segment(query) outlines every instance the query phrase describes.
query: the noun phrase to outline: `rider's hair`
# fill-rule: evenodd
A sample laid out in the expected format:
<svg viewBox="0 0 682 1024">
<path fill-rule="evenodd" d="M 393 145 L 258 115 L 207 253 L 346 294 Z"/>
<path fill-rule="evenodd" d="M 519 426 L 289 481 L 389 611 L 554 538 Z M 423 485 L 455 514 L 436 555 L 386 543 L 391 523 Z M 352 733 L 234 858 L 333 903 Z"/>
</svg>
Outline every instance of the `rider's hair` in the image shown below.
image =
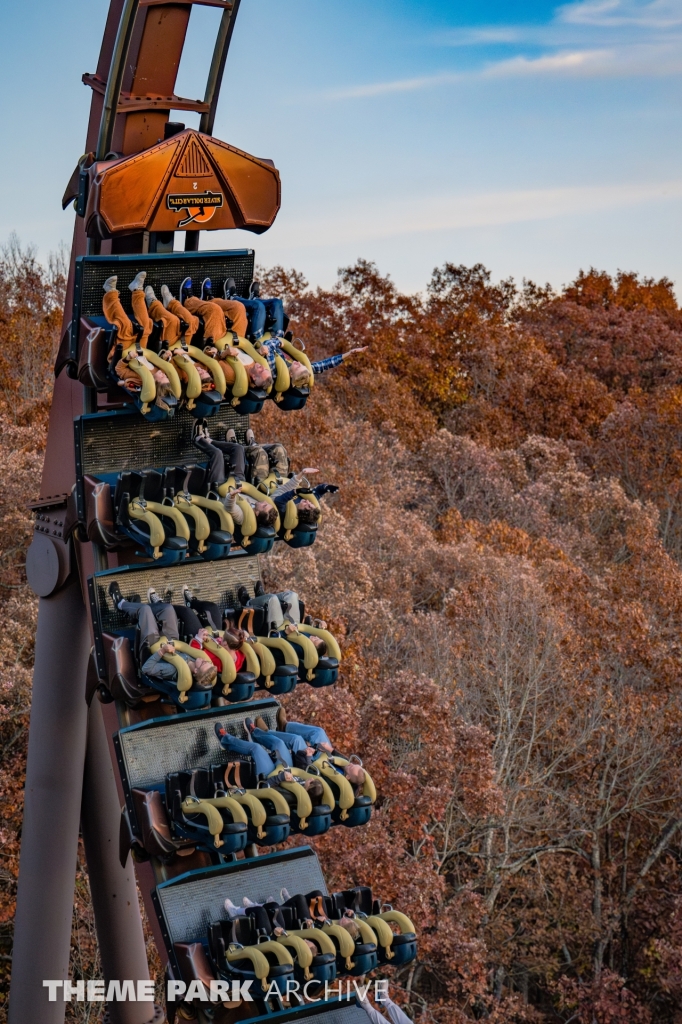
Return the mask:
<svg viewBox="0 0 682 1024">
<path fill-rule="evenodd" d="M 315 507 L 311 508 L 302 508 L 299 504 L 297 507 L 298 522 L 301 524 L 305 524 L 314 525 L 318 523 L 321 515 L 320 509 Z"/>
<path fill-rule="evenodd" d="M 259 510 L 255 512 L 257 523 L 262 526 L 274 526 L 277 519 L 278 513 L 276 507 L 272 506 L 267 510 Z"/>
<path fill-rule="evenodd" d="M 207 684 L 213 682 L 217 679 L 217 668 L 213 663 L 204 659 L 197 659 L 196 669 L 202 677 L 202 683 Z M 206 668 L 202 667 L 204 666 L 209 666 Z"/>
<path fill-rule="evenodd" d="M 224 631 L 223 637 L 228 647 L 234 650 L 239 649 L 242 643 L 248 640 L 248 634 L 244 630 L 233 628 L 229 628 Z"/>
</svg>

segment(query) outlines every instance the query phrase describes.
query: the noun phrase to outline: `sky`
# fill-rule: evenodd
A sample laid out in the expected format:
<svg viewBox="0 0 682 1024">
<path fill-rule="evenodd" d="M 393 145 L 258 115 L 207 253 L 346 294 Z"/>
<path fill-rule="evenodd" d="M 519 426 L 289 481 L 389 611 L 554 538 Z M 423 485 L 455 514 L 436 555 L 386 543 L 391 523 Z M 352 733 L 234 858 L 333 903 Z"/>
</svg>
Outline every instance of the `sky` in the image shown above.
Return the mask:
<svg viewBox="0 0 682 1024">
<path fill-rule="evenodd" d="M 202 233 L 202 248 L 253 247 L 261 264 L 298 268 L 313 285 L 331 286 L 339 268 L 361 257 L 375 261 L 406 292 L 424 289 L 434 268 L 446 262 L 486 265 L 496 280 L 508 276 L 561 286 L 589 267 L 671 277 L 682 297 L 682 0 L 585 0 L 559 5 L 535 0 L 241 0 L 213 134 L 243 150 L 274 160 L 282 176 L 282 208 L 272 229 L 261 237 L 244 231 Z M 106 0 L 0 2 L 3 32 L 0 48 L 0 107 L 4 138 L 0 174 L 0 244 L 15 230 L 23 242 L 36 244 L 41 258 L 71 237 L 74 212 L 61 210 L 61 194 L 83 148 L 91 93 L 80 81 L 83 72 L 95 70 L 107 8 Z M 220 12 L 200 5 L 193 10 L 176 93 L 201 98 Z M 198 116 L 179 112 L 171 117 L 197 128 Z"/>
</svg>

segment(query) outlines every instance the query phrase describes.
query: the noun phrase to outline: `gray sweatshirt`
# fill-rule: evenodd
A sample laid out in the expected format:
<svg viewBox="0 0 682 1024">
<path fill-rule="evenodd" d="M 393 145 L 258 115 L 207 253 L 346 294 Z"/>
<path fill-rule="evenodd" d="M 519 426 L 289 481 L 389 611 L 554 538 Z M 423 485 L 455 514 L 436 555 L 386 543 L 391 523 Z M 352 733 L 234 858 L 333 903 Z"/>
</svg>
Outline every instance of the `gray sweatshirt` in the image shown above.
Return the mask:
<svg viewBox="0 0 682 1024">
<path fill-rule="evenodd" d="M 163 660 L 163 655 L 159 650 L 149 657 L 141 667 L 141 672 L 151 678 L 171 682 L 177 680 L 177 671 L 174 665 Z M 189 656 L 176 650 L 178 655 L 188 662 L 192 660 Z"/>
</svg>

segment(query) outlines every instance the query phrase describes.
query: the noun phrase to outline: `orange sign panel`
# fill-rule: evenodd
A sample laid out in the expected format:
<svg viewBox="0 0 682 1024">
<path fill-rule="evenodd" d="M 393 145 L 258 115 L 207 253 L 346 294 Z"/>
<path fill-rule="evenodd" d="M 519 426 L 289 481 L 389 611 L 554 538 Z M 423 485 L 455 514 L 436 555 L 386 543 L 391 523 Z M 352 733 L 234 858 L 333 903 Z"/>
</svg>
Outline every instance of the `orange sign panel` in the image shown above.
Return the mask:
<svg viewBox="0 0 682 1024">
<path fill-rule="evenodd" d="M 163 232 L 178 230 L 240 228 L 260 233 L 272 225 L 279 209 L 281 196 L 279 173 L 270 162 L 259 159 L 213 138 L 189 129 L 134 156 L 96 163 L 89 169 L 90 185 L 85 221 L 87 234 L 107 237 L 144 230 Z"/>
</svg>

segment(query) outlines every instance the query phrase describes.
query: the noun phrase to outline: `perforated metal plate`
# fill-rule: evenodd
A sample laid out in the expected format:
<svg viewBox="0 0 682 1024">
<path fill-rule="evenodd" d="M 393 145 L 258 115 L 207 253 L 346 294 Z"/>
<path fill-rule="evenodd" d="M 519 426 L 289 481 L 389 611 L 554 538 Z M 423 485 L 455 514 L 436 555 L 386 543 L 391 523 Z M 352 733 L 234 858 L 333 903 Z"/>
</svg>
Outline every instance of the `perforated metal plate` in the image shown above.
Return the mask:
<svg viewBox="0 0 682 1024">
<path fill-rule="evenodd" d="M 173 295 L 178 296 L 181 282 L 187 276 L 192 278 L 196 295 L 200 294 L 201 281 L 207 277 L 211 278 L 215 295 L 222 297 L 224 280 L 229 277 L 234 277 L 238 295 L 248 295 L 248 289 L 253 277 L 255 254 L 252 249 L 222 251 L 139 254 L 122 256 L 83 256 L 76 260 L 71 336 L 72 340 L 72 358 L 76 358 L 79 318 L 83 316 L 102 316 L 103 282 L 112 275 L 118 275 L 117 285 L 124 308 L 128 314 L 132 313 L 131 294 L 128 286 L 139 271 L 145 270 L 147 274 L 145 284 L 152 286 L 160 299 L 160 286 L 166 283 Z"/>
<path fill-rule="evenodd" d="M 130 620 L 114 606 L 108 590 L 111 581 L 117 580 L 125 597 L 129 599 L 136 595 L 145 602 L 148 589 L 153 586 L 163 600 L 177 604 L 183 604 L 182 587 L 186 584 L 197 598 L 216 603 L 221 608 L 234 607 L 237 602 L 236 593 L 238 587 L 243 584 L 252 593 L 256 581 L 260 579 L 258 556 L 237 555 L 210 563 L 202 560 L 162 567 L 150 566 L 139 568 L 106 570 L 87 579 L 95 637 L 95 648 L 100 676 L 106 678 L 106 669 L 101 636 L 102 632 L 115 633 L 130 627 Z"/>
<path fill-rule="evenodd" d="M 277 701 L 270 699 L 228 707 L 216 708 L 200 714 L 183 714 L 155 720 L 120 730 L 115 739 L 124 789 L 141 788 L 145 788 L 160 784 L 168 773 L 226 763 L 229 758 L 227 752 L 220 744 L 214 730 L 215 722 L 221 722 L 229 733 L 245 739 L 244 722 L 247 717 L 263 716 L 269 728 L 276 728 L 276 713 L 279 706 Z"/>
<path fill-rule="evenodd" d="M 205 456 L 192 444 L 192 429 L 197 420 L 183 408 L 171 419 L 153 423 L 147 422 L 138 412 L 104 413 L 83 416 L 75 421 L 77 472 L 79 476 L 86 475 L 96 476 L 109 473 L 186 465 L 207 461 Z M 225 431 L 230 428 L 234 429 L 240 442 L 244 442 L 249 423 L 249 415 L 239 416 L 228 403 L 224 403 L 210 421 L 211 435 L 219 440 L 224 439 Z"/>
<path fill-rule="evenodd" d="M 300 1021 L 305 1020 L 307 1024 L 368 1024 L 368 1017 L 364 1010 L 357 1004 L 354 993 L 349 998 L 340 1000 L 335 998 L 321 1004 L 310 1006 L 298 1007 L 261 1017 L 251 1017 L 252 1024 L 261 1024 L 267 1021 L 271 1024 L 286 1024 L 290 1021 Z M 334 982 L 330 987 L 330 992 L 338 991 L 338 982 Z M 363 979 L 357 979 L 358 985 Z M 351 984 L 350 992 L 354 991 Z"/>
<path fill-rule="evenodd" d="M 209 923 L 226 917 L 224 902 L 228 896 L 234 904 L 241 905 L 244 897 L 260 903 L 271 897 L 279 901 L 281 888 L 286 888 L 290 894 L 305 893 L 317 890 L 328 892 L 317 856 L 308 846 L 238 862 L 218 868 L 210 868 L 188 873 L 158 886 L 154 892 L 154 901 L 167 945 L 169 955 L 173 958 L 173 944 L 177 942 L 190 942 L 205 939 Z"/>
<path fill-rule="evenodd" d="M 286 1024 L 290 1021 L 298 1022 L 304 1020 L 309 1024 L 368 1024 L 368 1018 L 366 1013 L 357 1003 L 354 995 L 348 1000 L 331 1000 L 322 1005 L 298 1007 L 290 1010 L 283 1011 L 252 1019 L 252 1024 L 258 1024 L 267 1021 L 271 1024 Z M 334 991 L 337 982 L 330 986 L 330 991 Z"/>
</svg>

